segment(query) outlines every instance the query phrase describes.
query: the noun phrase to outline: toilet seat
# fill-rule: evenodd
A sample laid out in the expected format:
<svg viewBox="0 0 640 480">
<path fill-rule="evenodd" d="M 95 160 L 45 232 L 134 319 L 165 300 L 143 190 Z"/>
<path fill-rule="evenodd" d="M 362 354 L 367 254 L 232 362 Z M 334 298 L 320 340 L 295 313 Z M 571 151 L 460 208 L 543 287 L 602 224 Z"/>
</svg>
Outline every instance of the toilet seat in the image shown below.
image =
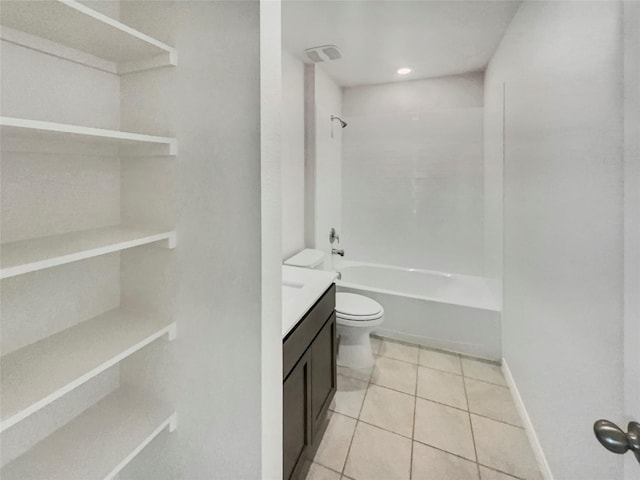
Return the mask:
<svg viewBox="0 0 640 480">
<path fill-rule="evenodd" d="M 358 294 L 339 292 L 336 295 L 336 314 L 337 318 L 358 324 L 356 322 L 374 321 L 382 318 L 384 314 L 384 309 L 379 303 L 372 299 Z"/>
</svg>

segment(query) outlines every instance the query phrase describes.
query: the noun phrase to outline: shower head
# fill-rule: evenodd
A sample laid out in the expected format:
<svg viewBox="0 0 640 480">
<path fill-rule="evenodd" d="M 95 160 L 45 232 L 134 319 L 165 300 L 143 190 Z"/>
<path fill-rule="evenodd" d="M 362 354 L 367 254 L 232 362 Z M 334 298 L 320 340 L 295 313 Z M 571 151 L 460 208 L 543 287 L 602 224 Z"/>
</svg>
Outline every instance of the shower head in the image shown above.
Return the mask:
<svg viewBox="0 0 640 480">
<path fill-rule="evenodd" d="M 342 128 L 348 127 L 347 126 L 348 124 L 343 120 L 339 117 L 332 115 L 331 116 L 331 121 L 336 120 L 338 120 L 340 123 Z"/>
</svg>

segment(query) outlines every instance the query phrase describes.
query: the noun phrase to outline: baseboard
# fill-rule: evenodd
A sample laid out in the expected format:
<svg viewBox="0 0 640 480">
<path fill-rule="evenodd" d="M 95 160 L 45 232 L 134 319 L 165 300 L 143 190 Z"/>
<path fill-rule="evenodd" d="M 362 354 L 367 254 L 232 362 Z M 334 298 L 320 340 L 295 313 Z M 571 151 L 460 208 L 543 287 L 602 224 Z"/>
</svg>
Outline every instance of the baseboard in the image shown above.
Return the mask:
<svg viewBox="0 0 640 480">
<path fill-rule="evenodd" d="M 523 401 L 504 357 L 502 360 L 502 370 L 508 386 L 510 390 L 517 409 L 528 438 L 535 455 L 540 470 L 545 480 L 554 480 L 553 476 L 537 436 L 530 418 L 527 412 Z"/>
</svg>

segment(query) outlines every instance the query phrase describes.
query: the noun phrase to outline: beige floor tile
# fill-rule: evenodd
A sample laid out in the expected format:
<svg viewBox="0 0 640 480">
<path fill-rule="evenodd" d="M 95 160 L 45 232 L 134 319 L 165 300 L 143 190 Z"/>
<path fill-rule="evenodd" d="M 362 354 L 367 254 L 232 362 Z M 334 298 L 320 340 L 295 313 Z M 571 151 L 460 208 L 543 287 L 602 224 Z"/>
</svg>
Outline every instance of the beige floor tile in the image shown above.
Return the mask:
<svg viewBox="0 0 640 480">
<path fill-rule="evenodd" d="M 471 416 L 478 457 L 478 462 L 489 467 L 529 480 L 538 479 L 540 474 L 533 452 L 523 429 L 472 414 Z"/>
<path fill-rule="evenodd" d="M 337 373 L 341 375 L 359 380 L 365 382 L 369 382 L 374 367 L 367 368 L 361 369 L 354 369 L 337 365 Z"/>
<path fill-rule="evenodd" d="M 355 419 L 336 413 L 331 412 L 330 415 L 329 423 L 314 458 L 314 462 L 318 463 L 335 471 L 342 471 L 346 458 L 349 446 L 352 438 L 356 423 Z"/>
<path fill-rule="evenodd" d="M 335 472 L 323 466 L 316 463 L 312 463 L 304 480 L 340 480 L 341 478 L 340 473 Z"/>
<path fill-rule="evenodd" d="M 369 383 L 338 374 L 337 377 L 337 390 L 331 405 L 330 409 L 334 411 L 358 419 L 367 388 Z"/>
<path fill-rule="evenodd" d="M 474 360 L 466 358 L 462 358 L 463 375 L 467 377 L 492 383 L 500 385 L 507 386 L 500 366 L 479 360 Z"/>
<path fill-rule="evenodd" d="M 419 354 L 419 363 L 420 365 L 456 374 L 462 374 L 461 363 L 459 355 L 441 352 L 423 348 L 421 348 Z"/>
<path fill-rule="evenodd" d="M 507 387 L 503 387 L 472 379 L 465 378 L 466 387 L 469 404 L 469 410 L 474 413 L 521 427 L 521 422 L 510 392 Z"/>
<path fill-rule="evenodd" d="M 378 354 L 380 347 L 382 343 L 382 339 L 375 337 L 370 337 L 371 347 L 372 347 L 372 351 L 374 354 Z"/>
<path fill-rule="evenodd" d="M 360 420 L 408 437 L 412 437 L 414 415 L 415 397 L 411 395 L 406 394 L 375 385 L 369 385 L 360 417 Z"/>
<path fill-rule="evenodd" d="M 478 469 L 476 463 L 469 461 L 422 444 L 414 441 L 413 448 L 412 471 L 412 480 L 478 480 Z"/>
<path fill-rule="evenodd" d="M 415 394 L 416 383 L 417 379 L 417 366 L 401 361 L 384 357 L 377 357 L 373 373 L 371 377 L 371 382 L 383 386 L 411 394 Z"/>
<path fill-rule="evenodd" d="M 480 470 L 481 480 L 513 480 L 517 478 L 488 468 L 483 466 L 478 467 Z"/>
<path fill-rule="evenodd" d="M 418 373 L 417 394 L 418 396 L 466 410 L 467 404 L 465 393 L 463 377 L 458 375 L 419 366 Z"/>
<path fill-rule="evenodd" d="M 469 459 L 475 462 L 475 455 L 470 423 L 468 413 L 454 408 L 418 398 L 416 404 L 414 439 L 421 442 Z"/>
<path fill-rule="evenodd" d="M 358 423 L 345 469 L 344 474 L 356 480 L 408 480 L 410 476 L 411 450 L 411 440 L 364 423 Z"/>
<path fill-rule="evenodd" d="M 412 346 L 385 339 L 382 343 L 378 352 L 379 355 L 411 363 L 418 363 L 419 349 L 417 346 Z"/>
</svg>

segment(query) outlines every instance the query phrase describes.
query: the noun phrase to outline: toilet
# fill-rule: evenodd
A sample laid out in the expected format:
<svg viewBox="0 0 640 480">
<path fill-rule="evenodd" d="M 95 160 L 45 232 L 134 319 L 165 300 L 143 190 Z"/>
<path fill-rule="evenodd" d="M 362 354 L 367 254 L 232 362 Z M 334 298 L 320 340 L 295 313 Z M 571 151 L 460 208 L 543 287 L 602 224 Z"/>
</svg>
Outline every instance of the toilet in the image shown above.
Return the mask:
<svg viewBox="0 0 640 480">
<path fill-rule="evenodd" d="M 371 347 L 369 334 L 384 321 L 384 309 L 379 303 L 368 297 L 359 294 L 339 292 L 336 295 L 336 315 L 337 331 L 340 338 L 337 359 L 338 365 L 355 369 L 370 368 L 375 363 Z M 323 263 L 325 254 L 322 250 L 305 249 L 283 262 L 286 265 L 304 268 L 317 268 Z"/>
</svg>

